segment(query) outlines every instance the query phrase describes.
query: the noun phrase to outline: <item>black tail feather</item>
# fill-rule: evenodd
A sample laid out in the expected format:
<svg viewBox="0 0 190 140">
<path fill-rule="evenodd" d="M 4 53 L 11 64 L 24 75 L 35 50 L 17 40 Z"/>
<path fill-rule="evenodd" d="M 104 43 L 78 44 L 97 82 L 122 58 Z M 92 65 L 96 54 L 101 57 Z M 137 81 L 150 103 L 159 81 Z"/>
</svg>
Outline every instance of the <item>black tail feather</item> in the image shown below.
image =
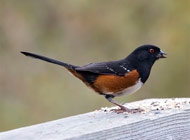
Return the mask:
<svg viewBox="0 0 190 140">
<path fill-rule="evenodd" d="M 64 68 L 73 69 L 73 70 L 78 66 L 76 66 L 62 62 L 54 59 L 39 55 L 27 52 L 22 52 L 21 50 L 21 53 L 25 55 L 26 56 L 27 56 L 38 59 L 48 62 L 59 65 L 66 67 Z"/>
</svg>

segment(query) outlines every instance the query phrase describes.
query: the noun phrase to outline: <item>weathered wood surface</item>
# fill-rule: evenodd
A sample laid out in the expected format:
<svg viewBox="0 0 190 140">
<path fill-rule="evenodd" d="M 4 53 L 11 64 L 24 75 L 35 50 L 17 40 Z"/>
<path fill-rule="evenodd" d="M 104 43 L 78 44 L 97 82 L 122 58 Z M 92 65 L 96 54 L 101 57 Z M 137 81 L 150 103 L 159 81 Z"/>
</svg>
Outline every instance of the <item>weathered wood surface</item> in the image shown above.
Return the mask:
<svg viewBox="0 0 190 140">
<path fill-rule="evenodd" d="M 22 128 L 0 133 L 0 140 L 62 140 L 66 139 L 79 140 L 190 140 L 190 98 L 182 99 L 152 99 L 135 102 L 127 104 L 128 107 L 133 108 L 140 107 L 146 111 L 141 113 L 129 114 L 127 113 L 117 114 L 109 109 L 111 108 L 105 108 L 98 111 L 70 117 L 58 120 L 40 124 Z"/>
</svg>

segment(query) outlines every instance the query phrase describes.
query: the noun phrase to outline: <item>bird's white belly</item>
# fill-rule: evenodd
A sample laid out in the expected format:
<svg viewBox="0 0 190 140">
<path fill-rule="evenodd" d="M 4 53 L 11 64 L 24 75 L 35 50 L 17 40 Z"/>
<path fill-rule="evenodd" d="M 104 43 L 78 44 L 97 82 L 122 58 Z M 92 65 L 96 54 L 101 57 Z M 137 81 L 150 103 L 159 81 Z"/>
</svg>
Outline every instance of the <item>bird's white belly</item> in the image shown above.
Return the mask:
<svg viewBox="0 0 190 140">
<path fill-rule="evenodd" d="M 142 84 L 141 79 L 139 79 L 134 86 L 129 87 L 125 89 L 117 94 L 115 94 L 116 96 L 125 95 L 129 95 L 134 93 L 142 87 L 143 83 Z"/>
</svg>

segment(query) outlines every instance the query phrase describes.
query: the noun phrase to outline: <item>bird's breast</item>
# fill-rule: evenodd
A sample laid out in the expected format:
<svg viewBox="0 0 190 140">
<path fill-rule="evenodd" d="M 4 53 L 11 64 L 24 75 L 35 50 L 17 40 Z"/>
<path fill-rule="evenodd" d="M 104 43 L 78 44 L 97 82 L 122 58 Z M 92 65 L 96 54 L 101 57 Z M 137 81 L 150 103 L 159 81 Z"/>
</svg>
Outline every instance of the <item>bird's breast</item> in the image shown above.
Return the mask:
<svg viewBox="0 0 190 140">
<path fill-rule="evenodd" d="M 102 75 L 98 76 L 93 85 L 96 91 L 100 93 L 109 94 L 113 94 L 115 96 L 122 95 L 124 93 L 129 94 L 136 91 L 142 86 L 142 82 L 140 80 L 140 76 L 137 70 L 134 70 L 127 73 L 123 76 L 109 75 Z"/>
<path fill-rule="evenodd" d="M 135 85 L 134 83 L 134 85 L 123 90 L 119 92 L 114 94 L 115 96 L 128 95 L 132 94 L 139 90 L 143 85 L 143 81 L 142 83 L 141 78 L 139 78 L 139 79 L 136 83 Z"/>
</svg>

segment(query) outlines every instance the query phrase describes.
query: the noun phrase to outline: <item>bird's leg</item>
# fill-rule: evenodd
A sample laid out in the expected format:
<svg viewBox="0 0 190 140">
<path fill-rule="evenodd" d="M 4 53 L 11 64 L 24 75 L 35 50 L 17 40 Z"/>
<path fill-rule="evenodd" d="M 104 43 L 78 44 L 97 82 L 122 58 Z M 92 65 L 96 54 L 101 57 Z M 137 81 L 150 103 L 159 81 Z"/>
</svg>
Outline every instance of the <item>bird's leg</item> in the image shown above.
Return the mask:
<svg viewBox="0 0 190 140">
<path fill-rule="evenodd" d="M 135 109 L 130 109 L 120 104 L 113 100 L 114 96 L 112 95 L 105 95 L 105 98 L 110 102 L 120 107 L 119 111 L 118 109 L 116 109 L 118 110 L 114 109 L 115 112 L 120 113 L 126 112 L 131 113 L 133 113 L 142 112 L 143 110 L 139 108 Z"/>
<path fill-rule="evenodd" d="M 105 95 L 105 98 L 110 102 L 120 107 L 120 110 L 116 110 L 118 111 L 114 110 L 119 113 L 125 112 L 129 112 L 127 113 L 131 112 L 131 109 L 128 108 L 120 104 L 113 100 L 114 96 L 112 95 Z"/>
</svg>

